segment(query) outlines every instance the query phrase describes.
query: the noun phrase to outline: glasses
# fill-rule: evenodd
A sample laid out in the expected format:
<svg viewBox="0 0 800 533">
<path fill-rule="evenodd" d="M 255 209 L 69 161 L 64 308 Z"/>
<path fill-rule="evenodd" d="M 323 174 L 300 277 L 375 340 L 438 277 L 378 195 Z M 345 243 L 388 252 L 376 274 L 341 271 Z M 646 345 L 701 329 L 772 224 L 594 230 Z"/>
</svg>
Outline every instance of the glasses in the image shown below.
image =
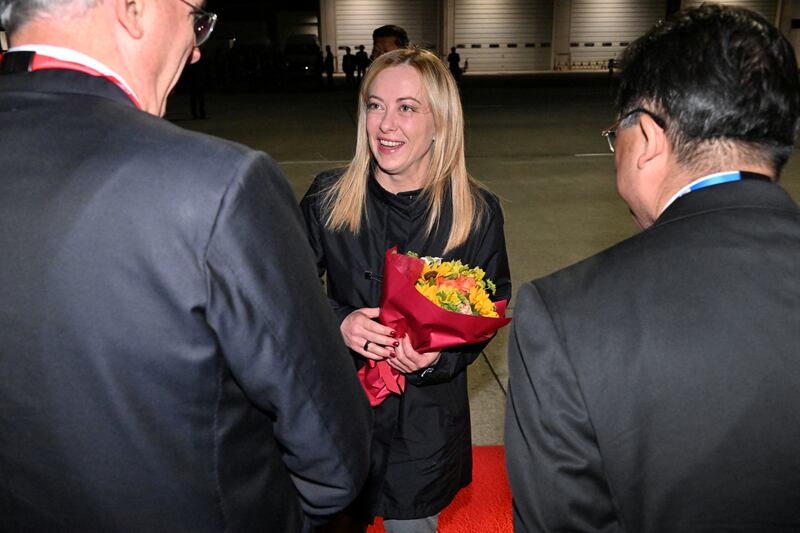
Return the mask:
<svg viewBox="0 0 800 533">
<path fill-rule="evenodd" d="M 651 117 L 656 124 L 662 129 L 666 129 L 666 121 L 662 118 L 652 112 L 642 108 L 635 108 L 622 116 L 609 127 L 601 132 L 601 135 L 606 138 L 611 152 L 615 152 L 616 133 L 621 123 L 631 116 L 637 113 L 644 113 Z"/>
<path fill-rule="evenodd" d="M 217 15 L 206 11 L 192 4 L 186 0 L 179 0 L 183 3 L 191 7 L 194 20 L 195 47 L 199 47 L 208 40 L 214 28 L 217 19 Z"/>
</svg>

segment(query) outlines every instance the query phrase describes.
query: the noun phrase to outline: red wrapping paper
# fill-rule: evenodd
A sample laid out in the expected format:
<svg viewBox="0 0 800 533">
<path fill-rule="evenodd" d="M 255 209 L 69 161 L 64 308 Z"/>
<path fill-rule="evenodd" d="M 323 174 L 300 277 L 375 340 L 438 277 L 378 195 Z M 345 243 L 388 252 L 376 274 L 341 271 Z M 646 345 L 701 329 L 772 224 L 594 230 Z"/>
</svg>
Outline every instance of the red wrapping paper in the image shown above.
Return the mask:
<svg viewBox="0 0 800 533">
<path fill-rule="evenodd" d="M 497 330 L 509 323 L 512 319 L 504 317 L 507 300 L 494 302 L 500 318 L 494 318 L 456 313 L 439 307 L 417 291 L 415 285 L 424 266 L 424 260 L 397 253 L 395 247 L 386 252 L 379 319 L 380 323 L 393 329 L 399 337 L 406 333 L 414 349 L 420 353 L 437 351 L 456 346 L 489 340 Z M 366 365 L 359 370 L 358 374 L 372 406 L 380 405 L 389 394 L 402 394 L 405 387 L 405 376 L 393 368 L 385 361 L 368 360 Z"/>
</svg>

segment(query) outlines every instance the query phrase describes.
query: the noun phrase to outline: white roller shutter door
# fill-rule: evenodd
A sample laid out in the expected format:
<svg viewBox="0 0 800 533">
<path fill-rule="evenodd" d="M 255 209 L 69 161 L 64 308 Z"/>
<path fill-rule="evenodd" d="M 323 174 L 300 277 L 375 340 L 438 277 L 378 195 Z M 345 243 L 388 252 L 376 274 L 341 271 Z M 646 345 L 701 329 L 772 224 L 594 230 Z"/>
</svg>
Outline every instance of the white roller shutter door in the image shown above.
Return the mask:
<svg viewBox="0 0 800 533">
<path fill-rule="evenodd" d="M 553 7 L 553 0 L 454 0 L 454 40 L 463 65 L 464 61 L 469 61 L 469 72 L 550 70 L 551 66 Z"/>
<path fill-rule="evenodd" d="M 597 0 L 572 0 L 570 39 L 570 48 L 571 64 L 573 69 L 582 69 L 605 68 L 608 60 L 614 58 L 632 42 L 652 27 L 655 23 L 664 18 L 666 11 L 666 2 L 662 0 L 611 1 Z"/>
<path fill-rule="evenodd" d="M 338 65 L 341 66 L 341 59 L 344 54 L 344 47 L 349 46 L 355 55 L 358 45 L 363 44 L 366 52 L 370 55 L 372 48 L 372 33 L 375 28 L 389 24 L 397 25 L 405 29 L 411 42 L 433 50 L 441 55 L 437 49 L 439 38 L 438 32 L 439 4 L 438 0 L 405 0 L 401 2 L 382 0 L 337 0 L 335 5 L 336 35 L 339 61 Z"/>
</svg>

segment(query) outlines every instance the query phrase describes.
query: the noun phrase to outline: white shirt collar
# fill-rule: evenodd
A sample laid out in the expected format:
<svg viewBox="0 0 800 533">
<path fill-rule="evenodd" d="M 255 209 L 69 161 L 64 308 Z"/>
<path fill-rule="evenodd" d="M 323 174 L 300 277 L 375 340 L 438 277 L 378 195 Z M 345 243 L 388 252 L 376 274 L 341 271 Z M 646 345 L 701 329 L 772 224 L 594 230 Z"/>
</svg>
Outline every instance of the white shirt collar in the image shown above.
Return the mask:
<svg viewBox="0 0 800 533">
<path fill-rule="evenodd" d="M 7 52 L 33 52 L 51 57 L 58 60 L 76 63 L 86 66 L 106 76 L 112 77 L 125 87 L 138 101 L 138 97 L 128 83 L 117 73 L 102 63 L 80 52 L 67 48 L 49 45 L 32 44 L 10 48 Z"/>
<path fill-rule="evenodd" d="M 693 186 L 705 180 L 719 176 L 732 173 L 729 171 L 724 171 L 703 176 L 693 181 L 682 188 L 675 194 L 669 200 L 660 211 L 659 215 L 665 211 L 672 203 L 680 197 L 690 192 L 691 192 Z"/>
</svg>

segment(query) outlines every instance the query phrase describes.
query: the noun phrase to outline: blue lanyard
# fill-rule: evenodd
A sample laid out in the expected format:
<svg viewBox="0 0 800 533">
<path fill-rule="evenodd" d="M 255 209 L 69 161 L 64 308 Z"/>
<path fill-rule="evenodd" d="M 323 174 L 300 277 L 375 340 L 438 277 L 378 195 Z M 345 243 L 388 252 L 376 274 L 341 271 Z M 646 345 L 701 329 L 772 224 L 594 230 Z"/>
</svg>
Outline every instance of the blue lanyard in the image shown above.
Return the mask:
<svg viewBox="0 0 800 533">
<path fill-rule="evenodd" d="M 689 188 L 687 192 L 694 191 L 703 188 L 724 183 L 741 180 L 742 179 L 740 171 L 734 171 L 709 177 L 696 183 Z"/>
<path fill-rule="evenodd" d="M 734 171 L 710 176 L 680 190 L 670 201 L 664 209 L 670 205 L 678 198 L 693 191 L 707 187 L 724 183 L 741 180 L 742 178 L 740 171 Z"/>
</svg>

